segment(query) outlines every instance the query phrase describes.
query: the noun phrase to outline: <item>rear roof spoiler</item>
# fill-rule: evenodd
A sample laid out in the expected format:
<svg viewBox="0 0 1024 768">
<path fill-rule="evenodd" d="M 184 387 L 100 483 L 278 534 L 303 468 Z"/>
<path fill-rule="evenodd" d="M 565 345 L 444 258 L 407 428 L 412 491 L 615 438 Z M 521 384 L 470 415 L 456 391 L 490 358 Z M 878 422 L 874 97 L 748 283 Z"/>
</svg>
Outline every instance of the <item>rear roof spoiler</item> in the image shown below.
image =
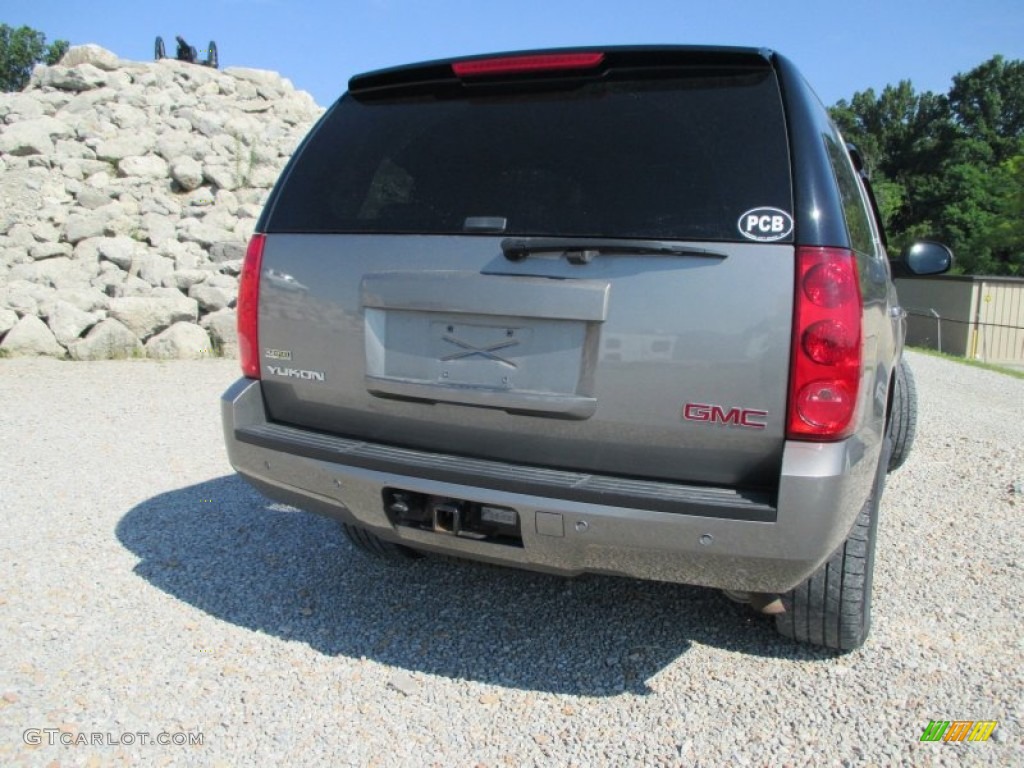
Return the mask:
<svg viewBox="0 0 1024 768">
<path fill-rule="evenodd" d="M 458 86 L 463 82 L 453 71 L 453 63 L 485 61 L 491 59 L 568 54 L 600 53 L 604 55 L 600 64 L 594 71 L 601 74 L 614 70 L 632 70 L 640 73 L 646 71 L 653 75 L 659 71 L 683 69 L 687 68 L 735 70 L 764 70 L 772 67 L 774 53 L 768 49 L 736 47 L 682 46 L 591 46 L 587 47 L 548 49 L 506 52 L 431 61 L 378 70 L 354 76 L 349 80 L 349 92 L 356 95 L 395 89 L 429 89 L 433 87 Z M 536 78 L 537 74 L 523 73 L 500 78 L 503 82 L 511 79 Z M 557 77 L 565 77 L 565 72 L 557 72 Z"/>
</svg>

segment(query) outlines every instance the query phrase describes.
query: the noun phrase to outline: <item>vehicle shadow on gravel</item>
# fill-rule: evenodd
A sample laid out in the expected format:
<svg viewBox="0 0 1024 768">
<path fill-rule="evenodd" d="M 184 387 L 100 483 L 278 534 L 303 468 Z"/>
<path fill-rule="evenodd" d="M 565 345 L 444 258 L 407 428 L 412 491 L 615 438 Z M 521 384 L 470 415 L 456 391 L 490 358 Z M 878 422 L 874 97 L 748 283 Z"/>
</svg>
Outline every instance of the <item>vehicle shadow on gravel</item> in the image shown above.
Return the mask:
<svg viewBox="0 0 1024 768">
<path fill-rule="evenodd" d="M 156 587 L 224 621 L 282 639 L 305 642 L 323 654 L 367 658 L 406 670 L 532 690 L 581 695 L 614 695 L 621 692 L 650 693 L 649 681 L 696 643 L 750 655 L 811 660 L 832 658 L 835 654 L 789 643 L 776 635 L 769 621 L 731 603 L 714 590 L 601 576 L 569 579 L 430 557 L 395 566 L 373 560 L 351 547 L 333 521 L 271 502 L 235 476 L 228 476 L 153 497 L 130 510 L 116 526 L 119 541 L 140 559 L 134 572 Z M 704 663 L 695 675 L 715 674 Z"/>
</svg>

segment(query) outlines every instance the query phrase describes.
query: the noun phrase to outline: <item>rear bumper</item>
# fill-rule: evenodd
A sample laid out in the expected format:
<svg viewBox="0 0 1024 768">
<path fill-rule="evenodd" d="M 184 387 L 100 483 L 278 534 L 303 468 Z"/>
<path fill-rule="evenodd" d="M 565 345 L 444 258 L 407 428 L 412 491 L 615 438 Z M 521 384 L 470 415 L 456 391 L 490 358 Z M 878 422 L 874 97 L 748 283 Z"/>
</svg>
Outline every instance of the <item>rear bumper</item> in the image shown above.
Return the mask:
<svg viewBox="0 0 1024 768">
<path fill-rule="evenodd" d="M 881 443 L 869 446 L 858 437 L 831 444 L 786 443 L 778 495 L 773 499 L 733 491 L 633 481 L 432 454 L 338 438 L 267 422 L 260 382 L 241 378 L 223 394 L 221 404 L 224 433 L 230 462 L 242 476 L 272 499 L 366 528 L 382 538 L 423 550 L 456 555 L 488 562 L 567 575 L 592 572 L 753 592 L 782 592 L 799 583 L 843 542 L 875 481 Z M 383 493 L 386 487 L 516 509 L 521 523 L 522 547 L 511 547 L 391 524 L 384 510 Z"/>
</svg>

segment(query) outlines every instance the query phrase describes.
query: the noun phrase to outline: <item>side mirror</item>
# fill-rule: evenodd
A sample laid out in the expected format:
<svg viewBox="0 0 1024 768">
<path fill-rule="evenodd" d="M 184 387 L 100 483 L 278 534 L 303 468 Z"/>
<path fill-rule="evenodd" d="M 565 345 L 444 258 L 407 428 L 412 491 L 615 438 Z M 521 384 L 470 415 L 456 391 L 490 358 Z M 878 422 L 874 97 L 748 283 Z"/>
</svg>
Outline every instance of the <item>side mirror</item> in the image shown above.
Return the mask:
<svg viewBox="0 0 1024 768">
<path fill-rule="evenodd" d="M 898 260 L 892 262 L 894 275 L 898 277 L 907 277 L 937 275 L 947 272 L 951 267 L 954 259 L 952 251 L 945 245 L 931 241 L 916 241 L 903 252 Z"/>
</svg>

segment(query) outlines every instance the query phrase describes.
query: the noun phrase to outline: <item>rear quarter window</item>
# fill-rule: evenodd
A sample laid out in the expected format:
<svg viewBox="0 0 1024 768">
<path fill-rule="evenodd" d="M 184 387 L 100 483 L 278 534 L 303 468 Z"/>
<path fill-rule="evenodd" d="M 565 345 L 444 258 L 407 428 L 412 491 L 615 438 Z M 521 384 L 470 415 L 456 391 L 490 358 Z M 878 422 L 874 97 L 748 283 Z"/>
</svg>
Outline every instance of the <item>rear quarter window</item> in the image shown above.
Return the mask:
<svg viewBox="0 0 1024 768">
<path fill-rule="evenodd" d="M 855 250 L 868 255 L 874 255 L 875 251 L 874 240 L 866 206 L 848 152 L 836 137 L 826 134 L 825 140 L 828 153 L 838 185 L 851 247 Z"/>
<path fill-rule="evenodd" d="M 576 83 L 560 90 L 478 93 L 450 99 L 428 94 L 399 98 L 358 98 L 347 94 L 317 128 L 281 184 L 266 224 L 268 232 L 461 234 L 469 217 L 501 217 L 507 221 L 506 234 L 741 240 L 737 223 L 742 213 L 761 206 L 793 211 L 789 156 L 781 98 L 773 70 L 729 74 L 676 76 L 653 80 L 615 79 Z"/>
</svg>

